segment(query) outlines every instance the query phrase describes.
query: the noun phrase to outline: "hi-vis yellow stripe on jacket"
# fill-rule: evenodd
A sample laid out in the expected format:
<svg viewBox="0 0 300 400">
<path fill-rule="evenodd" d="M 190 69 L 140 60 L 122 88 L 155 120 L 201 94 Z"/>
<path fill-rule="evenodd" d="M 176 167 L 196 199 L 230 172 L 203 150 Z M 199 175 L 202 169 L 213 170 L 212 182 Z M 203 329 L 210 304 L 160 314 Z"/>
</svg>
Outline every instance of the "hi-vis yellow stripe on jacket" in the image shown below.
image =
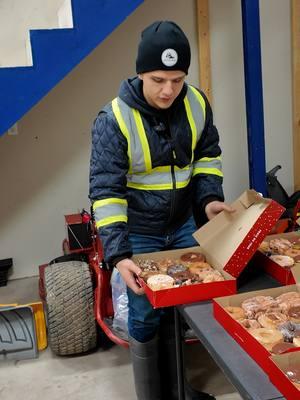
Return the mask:
<svg viewBox="0 0 300 400">
<path fill-rule="evenodd" d="M 194 151 L 204 128 L 206 115 L 205 102 L 201 94 L 193 86 L 188 86 L 187 94 L 184 99 L 184 105 L 187 118 L 192 133 L 191 148 L 191 152 L 192 156 L 189 164 L 182 168 L 170 165 L 153 168 L 151 159 L 150 148 L 140 112 L 136 109 L 129 107 L 123 100 L 118 97 L 112 101 L 112 110 L 121 131 L 127 141 L 128 147 L 128 151 L 129 169 L 127 175 L 127 187 L 139 190 L 147 190 L 151 191 L 160 190 L 168 190 L 185 188 L 189 184 L 192 177 L 200 173 L 222 176 L 220 157 L 212 158 L 203 158 L 198 160 L 194 160 Z M 100 227 L 116 222 L 127 222 L 127 204 L 126 200 L 118 198 L 108 198 L 110 199 L 101 200 L 94 202 L 93 208 L 97 226 Z"/>
</svg>

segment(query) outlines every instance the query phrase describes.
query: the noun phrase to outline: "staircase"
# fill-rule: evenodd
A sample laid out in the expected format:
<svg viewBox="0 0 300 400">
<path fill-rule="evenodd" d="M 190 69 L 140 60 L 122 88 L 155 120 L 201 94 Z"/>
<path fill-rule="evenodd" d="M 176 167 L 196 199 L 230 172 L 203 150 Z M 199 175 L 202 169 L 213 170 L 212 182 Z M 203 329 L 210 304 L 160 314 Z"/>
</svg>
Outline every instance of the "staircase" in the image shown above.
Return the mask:
<svg viewBox="0 0 300 400">
<path fill-rule="evenodd" d="M 144 0 L 50 0 L 51 8 L 47 7 L 47 15 L 45 15 L 45 0 L 31 0 L 32 9 L 24 9 L 26 2 L 22 0 L 4 0 L 7 6 L 0 2 L 0 27 L 2 18 L 13 19 L 10 32 L 6 32 L 6 36 L 1 33 L 0 48 L 0 137 L 39 101 L 83 59 L 98 45 L 141 4 Z M 17 22 L 22 25 L 19 30 L 23 32 L 16 41 L 12 41 L 14 31 L 13 24 Z M 11 46 L 8 57 L 3 58 L 5 47 Z M 22 12 L 19 21 L 15 21 L 19 8 Z M 13 9 L 12 4 L 16 5 L 19 1 L 20 7 Z M 29 31 L 27 25 L 29 16 L 31 22 Z"/>
</svg>

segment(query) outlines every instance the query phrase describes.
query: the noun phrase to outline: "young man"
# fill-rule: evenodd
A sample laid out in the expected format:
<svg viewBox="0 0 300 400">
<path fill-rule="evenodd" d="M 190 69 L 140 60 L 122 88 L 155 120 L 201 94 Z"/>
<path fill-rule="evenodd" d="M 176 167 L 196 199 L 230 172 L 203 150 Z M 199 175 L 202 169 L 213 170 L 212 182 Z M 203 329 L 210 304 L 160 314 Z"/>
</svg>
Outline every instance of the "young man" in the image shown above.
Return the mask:
<svg viewBox="0 0 300 400">
<path fill-rule="evenodd" d="M 90 194 L 99 235 L 103 245 L 106 262 L 117 268 L 128 287 L 129 313 L 128 326 L 136 392 L 138 400 L 169 400 L 177 398 L 177 382 L 172 309 L 153 309 L 134 277 L 142 272 L 131 259 L 132 254 L 193 246 L 197 244 L 191 235 L 196 229 L 195 220 L 205 222 L 223 210 L 232 211 L 223 201 L 222 177 L 218 131 L 213 124 L 211 108 L 204 93 L 185 83 L 191 58 L 189 42 L 182 30 L 172 21 L 159 21 L 152 24 L 142 32 L 136 63 L 137 77 L 122 82 L 118 97 L 103 108 L 94 123 L 90 173 Z M 215 399 L 209 395 L 189 390 L 188 399 Z"/>
</svg>

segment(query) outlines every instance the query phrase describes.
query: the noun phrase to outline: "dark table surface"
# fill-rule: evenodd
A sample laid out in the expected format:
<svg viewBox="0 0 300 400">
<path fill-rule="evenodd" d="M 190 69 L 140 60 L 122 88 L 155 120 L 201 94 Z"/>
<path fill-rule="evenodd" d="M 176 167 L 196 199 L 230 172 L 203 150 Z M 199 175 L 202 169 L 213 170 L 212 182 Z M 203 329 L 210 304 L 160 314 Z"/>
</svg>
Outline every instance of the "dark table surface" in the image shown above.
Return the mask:
<svg viewBox="0 0 300 400">
<path fill-rule="evenodd" d="M 262 369 L 255 362 L 224 329 L 214 318 L 212 306 L 212 302 L 202 302 L 189 305 L 182 305 L 177 308 L 179 312 L 193 330 L 207 350 L 224 373 L 240 394 L 243 399 L 256 400 L 283 400 L 285 399 L 280 392 L 276 389 Z M 258 273 L 255 272 L 250 274 L 246 271 L 239 281 L 239 292 L 244 292 L 279 286 L 275 280 L 262 272 Z"/>
</svg>

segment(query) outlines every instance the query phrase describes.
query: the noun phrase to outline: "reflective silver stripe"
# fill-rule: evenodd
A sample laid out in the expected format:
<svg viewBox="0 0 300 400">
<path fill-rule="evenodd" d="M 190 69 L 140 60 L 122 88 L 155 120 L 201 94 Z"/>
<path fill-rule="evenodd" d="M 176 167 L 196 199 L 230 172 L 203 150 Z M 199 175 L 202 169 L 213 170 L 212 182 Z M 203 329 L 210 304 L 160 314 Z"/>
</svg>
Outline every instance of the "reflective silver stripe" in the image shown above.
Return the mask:
<svg viewBox="0 0 300 400">
<path fill-rule="evenodd" d="M 152 174 L 146 173 L 133 174 L 127 177 L 127 186 L 138 189 L 159 190 L 169 190 L 173 188 L 172 174 L 170 165 L 165 167 L 158 167 L 153 169 L 151 173 Z M 174 172 L 176 184 L 176 188 L 181 188 L 186 187 L 189 183 L 191 178 L 192 172 L 192 165 L 181 169 L 176 166 Z"/>
<path fill-rule="evenodd" d="M 135 172 L 143 172 L 146 170 L 145 161 L 142 144 L 140 138 L 133 113 L 133 109 L 130 108 L 123 100 L 118 97 L 117 99 L 120 110 L 125 124 L 130 135 L 130 148 L 131 152 L 130 153 L 132 158 L 131 162 L 132 166 L 132 170 Z"/>
<path fill-rule="evenodd" d="M 193 176 L 194 176 L 201 173 L 218 175 L 219 176 L 223 176 L 222 169 L 221 157 L 209 158 L 210 157 L 205 157 L 195 162 L 194 161 L 194 165 Z"/>
<path fill-rule="evenodd" d="M 193 151 L 194 151 L 196 145 L 200 138 L 205 125 L 205 104 L 204 100 L 202 96 L 197 89 L 194 88 L 189 85 L 188 88 L 187 93 L 186 95 L 190 105 L 193 118 L 195 123 L 197 136 L 196 138 L 196 142 L 194 146 Z"/>
<path fill-rule="evenodd" d="M 113 111 L 121 130 L 129 143 L 130 148 L 131 164 L 132 168 L 127 175 L 127 186 L 139 189 L 160 190 L 173 189 L 173 182 L 171 170 L 171 166 L 154 168 L 151 167 L 151 158 L 148 141 L 139 111 L 130 107 L 121 99 L 118 98 L 113 101 Z M 187 93 L 184 102 L 188 119 L 192 132 L 192 140 L 191 147 L 194 150 L 204 127 L 205 121 L 205 103 L 203 97 L 195 88 L 188 86 Z M 192 174 L 192 166 L 187 166 L 186 168 L 180 169 L 175 167 L 174 173 L 175 177 L 176 188 L 184 187 L 188 185 Z"/>
<path fill-rule="evenodd" d="M 98 200 L 93 203 L 93 209 L 97 227 L 106 225 L 111 223 L 118 222 L 127 222 L 127 201 L 123 199 L 112 198 L 110 199 Z"/>
</svg>

